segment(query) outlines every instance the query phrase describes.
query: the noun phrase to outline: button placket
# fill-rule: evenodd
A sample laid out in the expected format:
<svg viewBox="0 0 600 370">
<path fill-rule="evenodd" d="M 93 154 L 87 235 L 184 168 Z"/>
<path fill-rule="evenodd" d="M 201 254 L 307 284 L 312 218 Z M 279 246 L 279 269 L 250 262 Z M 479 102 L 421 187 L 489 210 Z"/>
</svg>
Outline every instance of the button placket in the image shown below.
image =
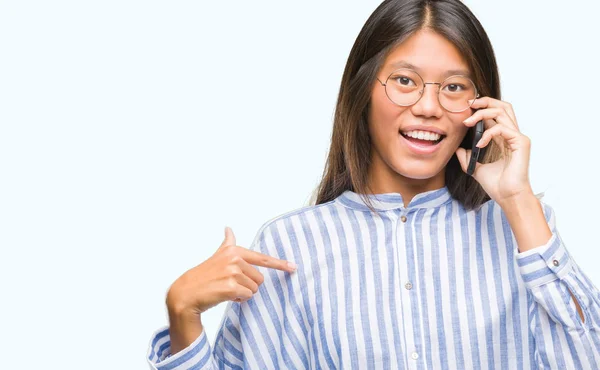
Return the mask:
<svg viewBox="0 0 600 370">
<path fill-rule="evenodd" d="M 413 288 L 413 284 L 409 281 L 407 274 L 405 273 L 403 277 L 405 282 L 404 286 L 406 290 L 410 290 Z M 406 214 L 406 209 L 402 208 L 401 210 L 400 217 L 400 221 L 405 224 L 407 223 L 408 218 Z M 403 242 L 405 241 L 401 241 L 399 242 Z"/>
<path fill-rule="evenodd" d="M 416 345 L 414 336 L 413 319 L 412 315 L 416 314 L 412 310 L 414 296 L 413 285 L 409 276 L 409 270 L 412 265 L 407 260 L 407 248 L 412 247 L 406 244 L 411 242 L 406 240 L 407 230 L 410 226 L 408 222 L 408 211 L 403 207 L 399 209 L 397 221 L 397 237 L 396 242 L 398 254 L 399 272 L 399 289 L 397 289 L 398 295 L 401 301 L 402 325 L 404 329 L 404 333 L 403 337 L 405 340 L 404 346 L 402 346 L 402 351 L 406 359 L 413 358 L 412 363 L 407 363 L 409 369 L 417 368 L 418 364 L 414 356 L 419 356 Z"/>
</svg>

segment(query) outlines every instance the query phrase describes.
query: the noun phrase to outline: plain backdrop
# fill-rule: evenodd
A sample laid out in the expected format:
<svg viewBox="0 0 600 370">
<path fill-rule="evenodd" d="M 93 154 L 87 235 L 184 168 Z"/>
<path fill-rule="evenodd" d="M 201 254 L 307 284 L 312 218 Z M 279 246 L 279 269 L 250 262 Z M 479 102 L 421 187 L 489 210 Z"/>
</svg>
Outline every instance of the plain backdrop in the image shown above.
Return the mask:
<svg viewBox="0 0 600 370">
<path fill-rule="evenodd" d="M 336 97 L 345 63 L 356 36 L 379 1 L 228 2 L 175 1 L 19 1 L 0 1 L 0 320 L 2 357 L 0 367 L 8 369 L 44 368 L 77 369 L 146 369 L 146 350 L 153 331 L 168 323 L 164 302 L 167 289 L 180 274 L 211 256 L 224 239 L 224 225 L 232 226 L 238 245 L 249 246 L 263 222 L 306 205 L 323 172 L 330 138 Z M 544 200 L 555 208 L 558 229 L 574 259 L 595 283 L 600 285 L 597 188 L 598 170 L 600 29 L 596 18 L 600 8 L 597 1 L 542 2 L 466 0 L 488 32 L 499 62 L 504 100 L 513 104 L 521 130 L 532 139 L 530 175 L 534 192 L 547 192 Z M 211 343 L 215 338 L 225 303 L 202 315 Z"/>
</svg>

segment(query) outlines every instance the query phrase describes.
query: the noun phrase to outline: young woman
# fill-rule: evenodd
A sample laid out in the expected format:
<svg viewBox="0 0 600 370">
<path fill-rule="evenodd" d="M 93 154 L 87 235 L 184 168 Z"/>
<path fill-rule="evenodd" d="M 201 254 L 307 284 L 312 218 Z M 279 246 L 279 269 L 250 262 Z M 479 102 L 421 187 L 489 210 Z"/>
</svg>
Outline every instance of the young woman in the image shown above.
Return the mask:
<svg viewBox="0 0 600 370">
<path fill-rule="evenodd" d="M 372 13 L 355 41 L 342 78 L 327 165 L 313 204 L 279 216 L 263 224 L 249 250 L 238 246 L 230 229 L 226 229 L 225 241 L 212 257 L 183 274 L 170 288 L 167 298 L 170 326 L 156 331 L 147 354 L 152 369 L 266 368 L 457 369 L 528 369 L 532 368 L 593 369 L 600 368 L 600 293 L 569 255 L 557 231 L 553 210 L 534 195 L 528 177 L 530 140 L 520 132 L 512 105 L 501 100 L 498 73 L 494 52 L 485 31 L 471 12 L 459 0 L 386 0 Z M 215 341 L 211 347 L 201 323 L 201 313 L 223 301 L 229 301 Z M 475 124 L 484 119 L 486 131 L 478 146 L 487 148 L 483 163 L 478 163 L 472 177 L 466 173 Z M 297 261 L 297 269 L 288 267 L 286 261 Z"/>
</svg>

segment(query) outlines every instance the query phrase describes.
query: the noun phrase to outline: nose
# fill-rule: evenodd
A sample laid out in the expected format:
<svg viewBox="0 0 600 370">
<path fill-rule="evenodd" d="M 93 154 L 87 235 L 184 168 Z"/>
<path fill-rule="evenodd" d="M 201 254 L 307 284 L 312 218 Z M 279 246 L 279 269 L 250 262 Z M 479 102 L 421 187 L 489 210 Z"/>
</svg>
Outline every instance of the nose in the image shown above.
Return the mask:
<svg viewBox="0 0 600 370">
<path fill-rule="evenodd" d="M 411 109 L 414 115 L 430 116 L 434 116 L 439 117 L 442 113 L 443 109 L 440 104 L 438 99 L 438 95 L 439 85 L 434 83 L 426 83 L 422 94 L 420 98 L 416 103 L 412 105 Z"/>
</svg>

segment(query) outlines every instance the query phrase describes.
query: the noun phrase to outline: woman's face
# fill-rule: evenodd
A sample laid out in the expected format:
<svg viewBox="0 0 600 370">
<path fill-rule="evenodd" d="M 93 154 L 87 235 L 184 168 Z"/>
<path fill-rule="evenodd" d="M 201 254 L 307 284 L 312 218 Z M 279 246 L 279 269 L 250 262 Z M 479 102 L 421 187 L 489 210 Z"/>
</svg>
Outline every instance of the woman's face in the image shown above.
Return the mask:
<svg viewBox="0 0 600 370">
<path fill-rule="evenodd" d="M 471 108 L 459 113 L 452 113 L 444 109 L 439 103 L 437 94 L 439 85 L 427 85 L 420 100 L 414 105 L 405 107 L 396 105 L 388 99 L 384 86 L 375 79 L 372 90 L 369 117 L 369 131 L 372 142 L 372 162 L 370 171 L 378 188 L 383 191 L 391 191 L 395 184 L 384 184 L 380 182 L 404 182 L 414 180 L 425 180 L 436 188 L 444 185 L 444 168 L 462 141 L 469 128 L 461 122 L 475 112 Z M 378 78 L 384 83 L 391 72 L 404 66 L 398 66 L 399 62 L 410 63 L 425 82 L 440 82 L 461 70 L 468 74 L 469 67 L 455 46 L 442 36 L 429 30 L 420 30 L 390 52 L 378 74 Z M 404 135 L 414 125 L 421 125 L 423 131 L 434 130 L 442 132 L 445 136 L 440 143 L 424 150 L 415 149 Z"/>
</svg>

